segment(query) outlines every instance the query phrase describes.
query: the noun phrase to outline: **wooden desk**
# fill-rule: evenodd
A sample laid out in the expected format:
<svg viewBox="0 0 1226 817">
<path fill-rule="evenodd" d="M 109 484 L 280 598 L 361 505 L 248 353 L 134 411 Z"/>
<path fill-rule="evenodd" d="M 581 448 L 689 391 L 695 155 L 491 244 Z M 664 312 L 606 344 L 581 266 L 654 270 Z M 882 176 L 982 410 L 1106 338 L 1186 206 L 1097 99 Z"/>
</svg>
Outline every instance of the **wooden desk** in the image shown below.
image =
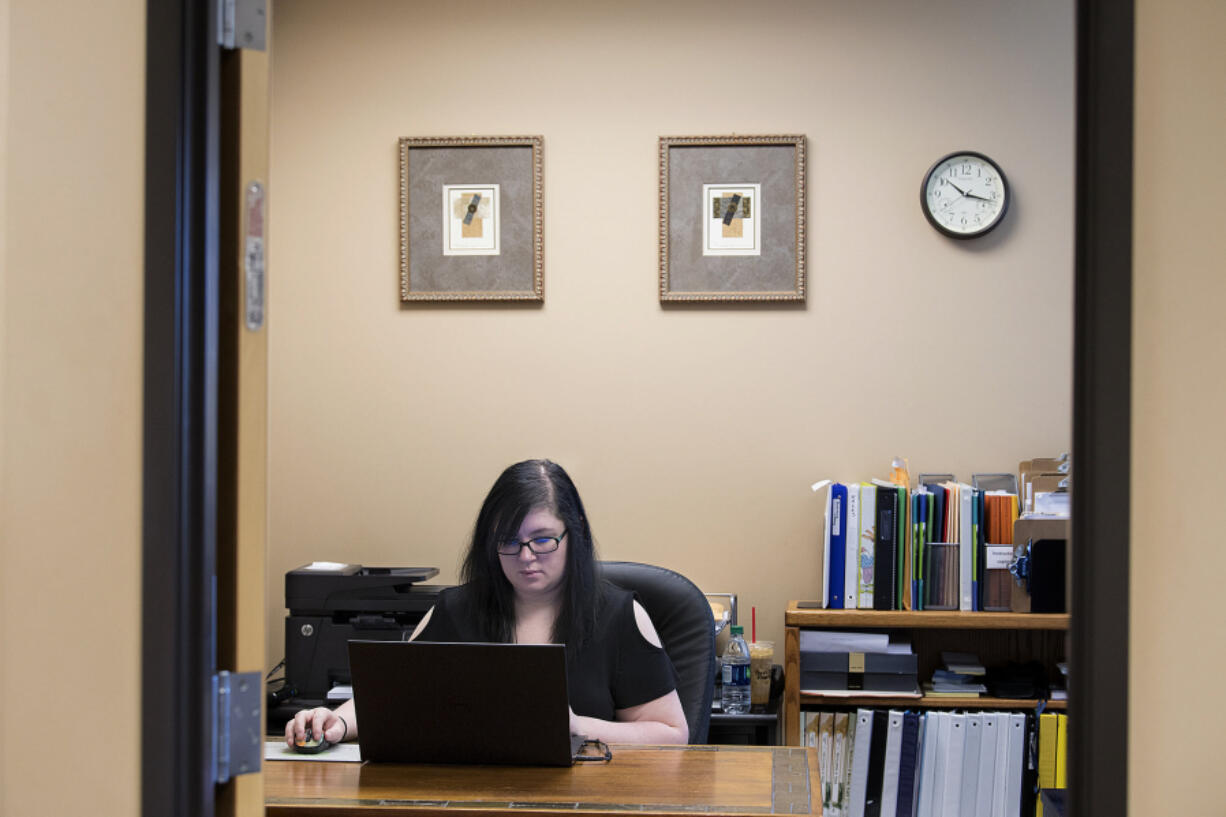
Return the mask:
<svg viewBox="0 0 1226 817">
<path fill-rule="evenodd" d="M 625 817 L 628 810 L 656 815 L 707 815 L 822 814 L 816 750 L 796 747 L 656 746 L 614 745 L 610 764 L 586 763 L 567 768 L 385 764 L 290 761 L 268 761 L 263 768 L 267 817 L 403 815 L 461 817 L 561 817 L 570 813 L 588 817 Z"/>
</svg>

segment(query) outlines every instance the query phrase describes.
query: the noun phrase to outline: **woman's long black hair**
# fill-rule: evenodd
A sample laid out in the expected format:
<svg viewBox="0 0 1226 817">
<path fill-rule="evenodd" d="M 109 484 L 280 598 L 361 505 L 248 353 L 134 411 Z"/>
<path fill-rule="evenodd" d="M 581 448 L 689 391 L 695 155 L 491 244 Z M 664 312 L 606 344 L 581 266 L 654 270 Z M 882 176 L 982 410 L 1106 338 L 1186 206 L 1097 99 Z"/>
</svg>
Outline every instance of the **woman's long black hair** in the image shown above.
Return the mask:
<svg viewBox="0 0 1226 817">
<path fill-rule="evenodd" d="M 573 481 L 562 467 L 550 460 L 529 460 L 514 464 L 503 471 L 490 490 L 478 514 L 471 542 L 461 567 L 461 579 L 471 587 L 479 631 L 487 641 L 510 642 L 514 640 L 515 615 L 512 586 L 503 573 L 497 548 L 498 543 L 516 539 L 522 520 L 534 509 L 543 508 L 552 511 L 566 526 L 566 563 L 561 595 L 561 605 L 553 630 L 552 642 L 566 644 L 569 652 L 586 643 L 592 636 L 601 595 L 598 591 L 598 569 L 593 538 L 583 505 Z"/>
</svg>

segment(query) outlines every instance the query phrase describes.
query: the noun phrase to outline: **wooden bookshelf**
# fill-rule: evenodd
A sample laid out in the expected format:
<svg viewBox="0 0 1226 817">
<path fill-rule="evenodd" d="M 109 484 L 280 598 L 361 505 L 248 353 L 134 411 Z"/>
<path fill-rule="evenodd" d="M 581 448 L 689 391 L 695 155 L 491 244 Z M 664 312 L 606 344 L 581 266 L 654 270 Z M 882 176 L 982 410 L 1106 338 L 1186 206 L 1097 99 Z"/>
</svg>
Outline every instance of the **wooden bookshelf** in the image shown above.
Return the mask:
<svg viewBox="0 0 1226 817">
<path fill-rule="evenodd" d="M 785 627 L 824 629 L 907 629 L 930 628 L 957 629 L 1055 630 L 1064 631 L 1069 628 L 1070 616 L 1066 614 L 1037 614 L 997 612 L 841 610 L 797 608 L 798 601 L 789 603 L 785 616 Z"/>
<path fill-rule="evenodd" d="M 1054 664 L 1066 657 L 1065 644 L 1071 616 L 1067 614 L 1036 614 L 993 612 L 837 610 L 798 607 L 799 602 L 791 601 L 786 609 L 784 654 L 785 686 L 781 712 L 787 745 L 800 745 L 799 711 L 806 709 L 860 706 L 904 708 L 938 708 L 1024 710 L 1036 708 L 1038 700 L 988 697 L 921 697 L 866 695 L 827 695 L 800 691 L 799 650 L 800 632 L 805 629 L 857 630 L 889 633 L 892 639 L 909 639 L 917 656 L 919 681 L 927 680 L 940 665 L 941 651 L 973 652 L 988 666 L 1013 661 L 1037 660 L 1054 671 Z M 1063 711 L 1067 708 L 1067 701 L 1046 701 L 1047 708 Z"/>
<path fill-rule="evenodd" d="M 951 697 L 869 696 L 828 695 L 800 692 L 801 705 L 874 707 L 907 708 L 933 708 L 1031 710 L 1037 707 L 1038 699 L 993 698 L 988 696 L 970 697 Z M 1063 710 L 1067 709 L 1066 701 L 1047 700 L 1046 709 Z"/>
</svg>

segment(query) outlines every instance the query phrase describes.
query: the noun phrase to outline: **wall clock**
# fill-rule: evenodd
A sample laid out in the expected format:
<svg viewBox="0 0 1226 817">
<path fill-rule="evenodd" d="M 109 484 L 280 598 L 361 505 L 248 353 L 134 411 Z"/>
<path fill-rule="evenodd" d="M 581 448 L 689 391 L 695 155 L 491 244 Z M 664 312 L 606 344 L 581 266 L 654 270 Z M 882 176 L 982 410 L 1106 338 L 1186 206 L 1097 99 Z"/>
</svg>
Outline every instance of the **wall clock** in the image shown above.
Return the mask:
<svg viewBox="0 0 1226 817">
<path fill-rule="evenodd" d="M 997 164 L 984 154 L 972 151 L 957 151 L 941 158 L 926 173 L 920 191 L 921 208 L 931 225 L 944 235 L 957 239 L 968 239 L 981 236 L 993 230 L 1003 219 L 1008 209 L 1010 195 L 1006 178 Z"/>
</svg>

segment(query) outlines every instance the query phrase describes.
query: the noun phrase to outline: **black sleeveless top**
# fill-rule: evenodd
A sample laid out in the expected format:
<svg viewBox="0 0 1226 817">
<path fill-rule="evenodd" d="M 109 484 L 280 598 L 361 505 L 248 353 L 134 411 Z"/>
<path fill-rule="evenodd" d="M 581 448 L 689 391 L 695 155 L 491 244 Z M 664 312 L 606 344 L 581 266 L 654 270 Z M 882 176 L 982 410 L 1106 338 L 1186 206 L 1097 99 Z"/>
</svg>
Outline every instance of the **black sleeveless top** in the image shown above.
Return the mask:
<svg viewBox="0 0 1226 817">
<path fill-rule="evenodd" d="M 569 704 L 576 714 L 614 721 L 615 711 L 649 702 L 677 688 L 677 676 L 671 662 L 663 650 L 646 640 L 639 629 L 633 611 L 634 594 L 608 582 L 602 582 L 605 599 L 590 643 L 577 649 L 567 649 L 567 665 Z M 416 640 L 425 641 L 479 642 L 486 640 L 480 637 L 475 628 L 476 617 L 471 614 L 472 594 L 467 584 L 442 590 L 428 624 Z"/>
</svg>

